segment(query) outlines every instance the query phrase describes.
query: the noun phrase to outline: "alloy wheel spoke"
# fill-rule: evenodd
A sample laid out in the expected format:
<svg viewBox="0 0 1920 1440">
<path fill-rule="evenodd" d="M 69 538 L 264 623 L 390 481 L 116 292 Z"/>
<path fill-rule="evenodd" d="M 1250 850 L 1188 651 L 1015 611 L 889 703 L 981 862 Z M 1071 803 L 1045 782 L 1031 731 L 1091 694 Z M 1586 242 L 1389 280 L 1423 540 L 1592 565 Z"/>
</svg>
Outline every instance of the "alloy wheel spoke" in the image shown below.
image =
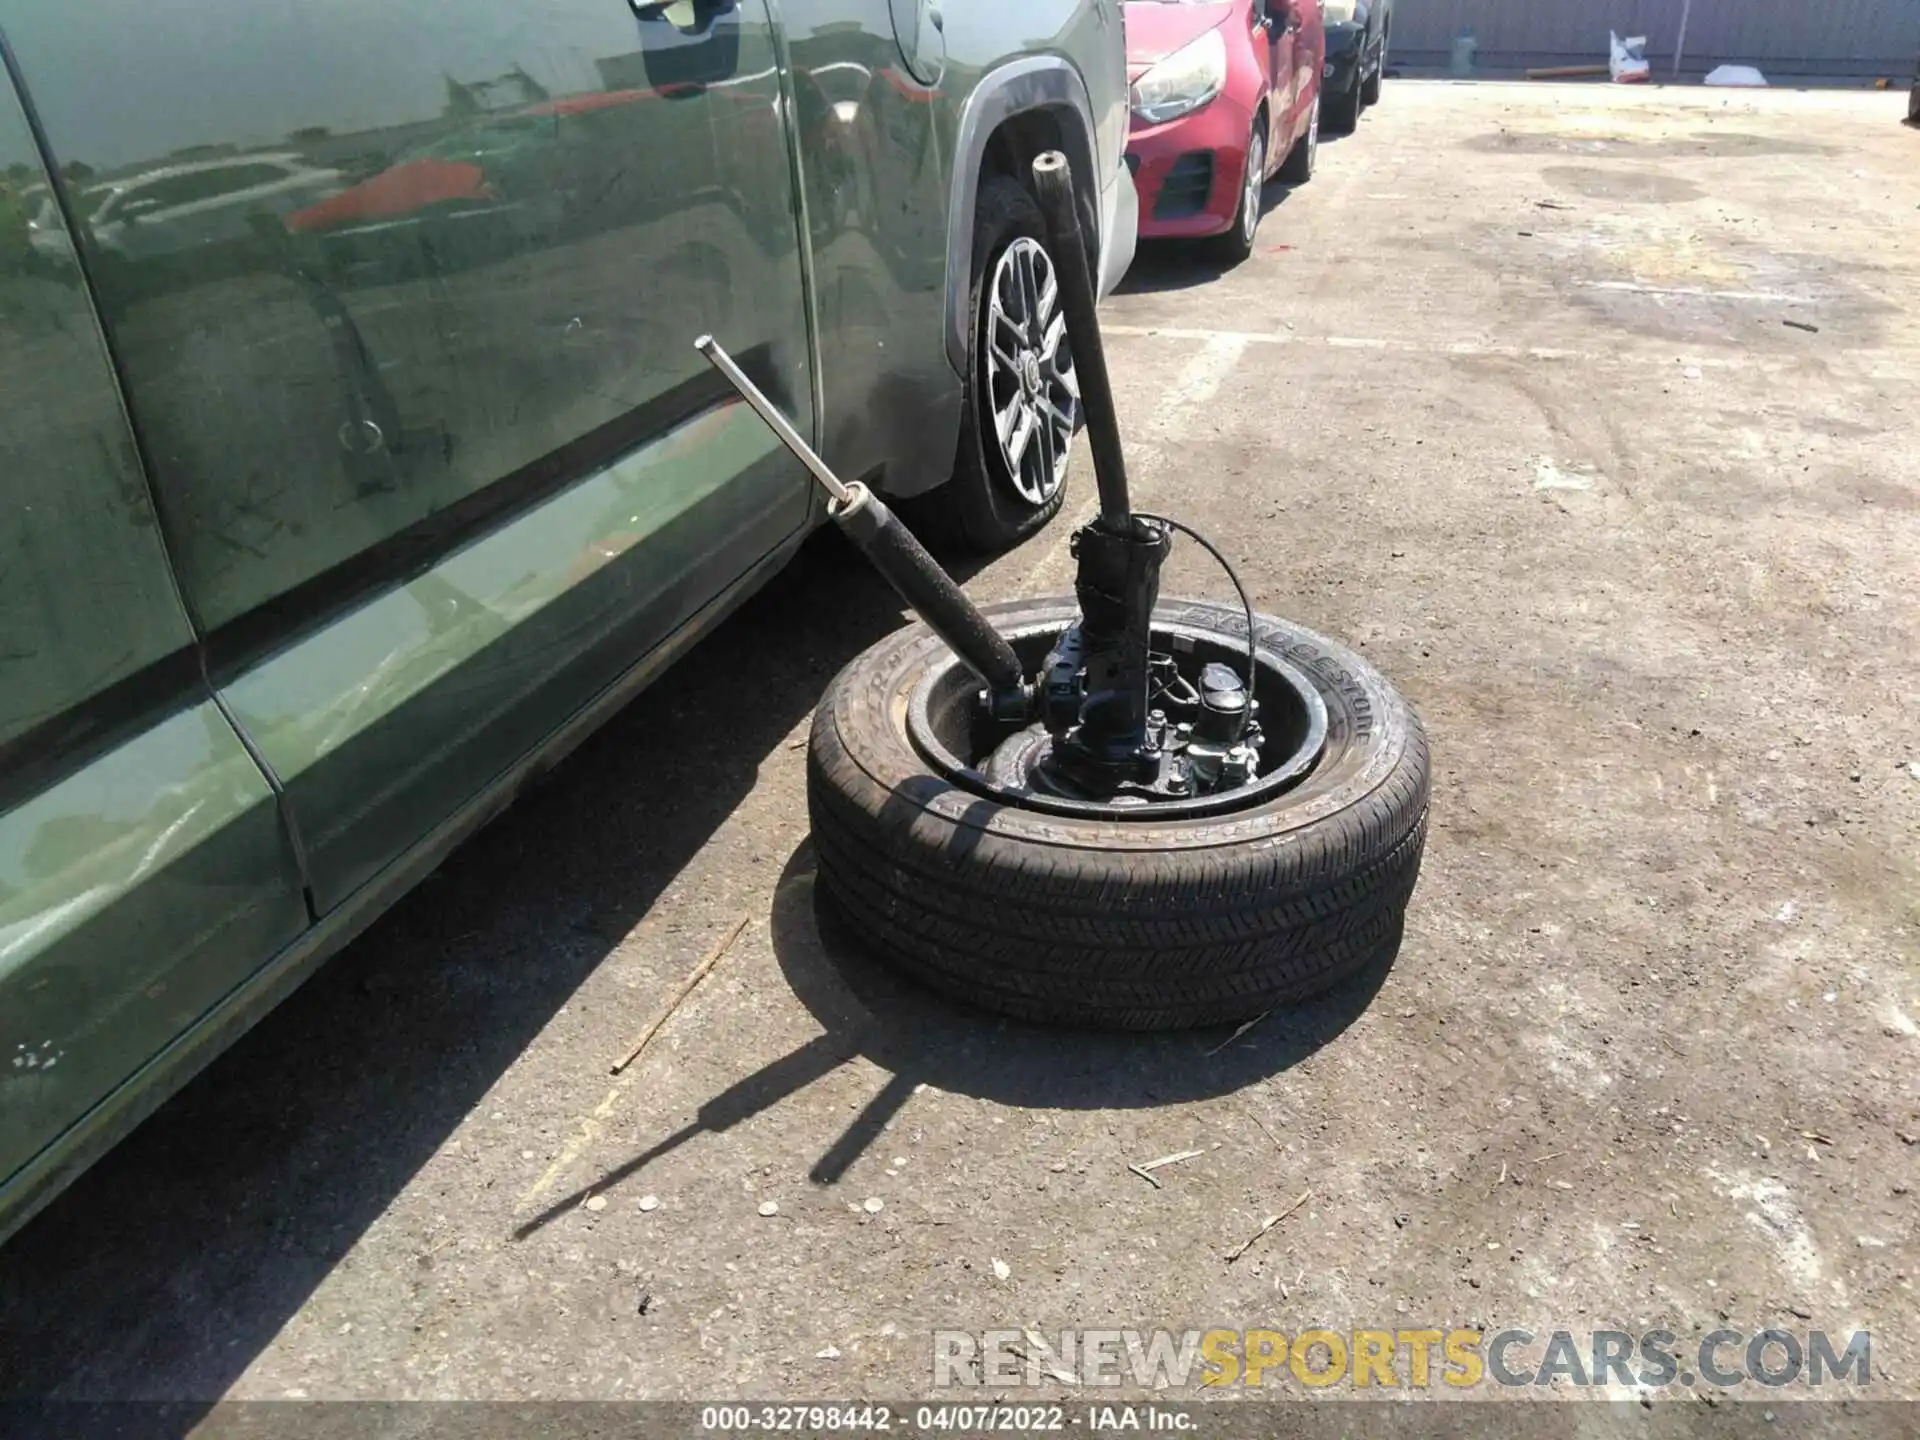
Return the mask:
<svg viewBox="0 0 1920 1440">
<path fill-rule="evenodd" d="M 1022 246 L 1019 260 L 1023 293 L 1023 319 L 1030 336 L 1038 329 L 1040 320 L 1039 299 L 1040 289 L 1035 267 L 1034 250 L 1029 246 Z"/>
<path fill-rule="evenodd" d="M 1008 449 L 1010 441 L 1025 408 L 1025 401 L 1022 393 L 1017 388 L 1007 400 L 995 409 L 994 420 L 996 435 L 1003 448 Z"/>
<path fill-rule="evenodd" d="M 1030 406 L 1023 401 L 1016 401 L 1010 410 L 1017 411 L 1017 428 L 1010 438 L 1005 439 L 1006 452 L 1011 462 L 1010 468 L 1017 473 L 1021 468 L 1026 454 L 1038 426 Z"/>
<path fill-rule="evenodd" d="M 1035 318 L 1042 327 L 1047 327 L 1054 316 L 1058 303 L 1059 290 L 1057 275 L 1049 257 L 1042 256 L 1046 261 L 1045 273 L 1036 297 Z"/>
<path fill-rule="evenodd" d="M 1039 356 L 1044 372 L 1050 375 L 1058 375 L 1062 370 L 1071 368 L 1071 351 L 1066 344 L 1067 328 L 1064 314 L 1056 314 L 1046 328 L 1039 350 Z"/>
<path fill-rule="evenodd" d="M 1039 472 L 1028 498 L 1036 503 L 1045 495 L 1047 489 L 1052 483 L 1056 468 L 1056 450 L 1057 440 L 1052 425 L 1041 421 L 1036 424 L 1039 435 Z"/>
<path fill-rule="evenodd" d="M 1026 338 L 1024 327 L 1010 316 L 1002 306 L 996 304 L 992 313 L 995 331 L 1005 331 L 1005 336 L 996 336 L 995 339 L 1009 341 L 1016 350 L 1024 345 Z"/>
</svg>

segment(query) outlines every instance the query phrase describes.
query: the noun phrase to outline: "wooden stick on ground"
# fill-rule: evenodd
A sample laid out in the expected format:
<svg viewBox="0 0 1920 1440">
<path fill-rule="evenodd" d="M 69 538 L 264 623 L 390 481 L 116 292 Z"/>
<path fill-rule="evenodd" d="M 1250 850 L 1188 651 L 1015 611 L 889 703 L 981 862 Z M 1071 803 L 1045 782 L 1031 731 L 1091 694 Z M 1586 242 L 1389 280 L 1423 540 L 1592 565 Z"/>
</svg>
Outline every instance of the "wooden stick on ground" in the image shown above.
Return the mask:
<svg viewBox="0 0 1920 1440">
<path fill-rule="evenodd" d="M 1284 1210 L 1268 1218 L 1254 1234 L 1226 1256 L 1226 1263 L 1231 1265 L 1247 1252 L 1254 1243 L 1280 1222 L 1302 1207 L 1310 1199 L 1312 1191 L 1304 1193 Z"/>
<path fill-rule="evenodd" d="M 1272 1008 L 1243 1023 L 1225 1040 L 1205 1053 L 1205 1057 L 1210 1058 L 1220 1053 L 1238 1040 L 1272 1013 Z"/>
<path fill-rule="evenodd" d="M 1146 1180 L 1157 1189 L 1163 1188 L 1161 1182 L 1152 1172 L 1162 1167 L 1187 1160 L 1201 1157 L 1205 1152 L 1197 1150 L 1190 1150 L 1167 1155 L 1144 1163 L 1126 1165 L 1128 1170 Z"/>
<path fill-rule="evenodd" d="M 1150 1183 L 1156 1189 L 1163 1189 L 1162 1183 L 1149 1171 L 1136 1164 L 1128 1164 L 1126 1168 L 1131 1172 Z"/>
<path fill-rule="evenodd" d="M 661 1029 L 731 946 L 748 923 L 750 916 L 742 915 L 696 967 L 627 1053 L 610 1067 L 610 1074 L 618 1075 L 636 1061 Z"/>
<path fill-rule="evenodd" d="M 1525 73 L 1525 79 L 1532 80 L 1591 77 L 1610 74 L 1610 67 L 1607 63 L 1554 67 L 1543 67 L 1528 69 Z"/>
<path fill-rule="evenodd" d="M 1266 1135 L 1277 1151 L 1285 1154 L 1285 1148 L 1271 1129 L 1249 1108 L 1244 1105 L 1240 1107 L 1243 1114 L 1249 1120 Z"/>
</svg>

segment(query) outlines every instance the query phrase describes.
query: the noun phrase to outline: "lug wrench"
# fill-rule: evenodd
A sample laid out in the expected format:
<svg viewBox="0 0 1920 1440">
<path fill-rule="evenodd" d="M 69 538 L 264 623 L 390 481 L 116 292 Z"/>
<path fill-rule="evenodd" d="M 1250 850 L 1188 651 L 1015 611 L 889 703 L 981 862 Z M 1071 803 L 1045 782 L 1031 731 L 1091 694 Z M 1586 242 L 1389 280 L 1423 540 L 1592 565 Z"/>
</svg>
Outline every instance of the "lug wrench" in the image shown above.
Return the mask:
<svg viewBox="0 0 1920 1440">
<path fill-rule="evenodd" d="M 842 482 L 711 335 L 702 335 L 694 345 L 804 465 L 830 497 L 829 513 L 843 532 L 939 638 L 986 683 L 995 714 L 1022 719 L 1028 703 L 1023 667 L 1009 644 L 885 504 L 861 482 Z"/>
</svg>

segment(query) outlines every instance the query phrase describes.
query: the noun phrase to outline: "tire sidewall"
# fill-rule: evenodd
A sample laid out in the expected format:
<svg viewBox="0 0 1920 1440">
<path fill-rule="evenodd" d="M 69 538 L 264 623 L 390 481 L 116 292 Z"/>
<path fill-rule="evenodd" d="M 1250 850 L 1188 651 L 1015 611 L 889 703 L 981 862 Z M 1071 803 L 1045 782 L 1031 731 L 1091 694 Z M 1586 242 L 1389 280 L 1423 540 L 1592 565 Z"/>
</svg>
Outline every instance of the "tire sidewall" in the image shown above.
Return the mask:
<svg viewBox="0 0 1920 1440">
<path fill-rule="evenodd" d="M 1243 180 L 1241 204 L 1242 213 L 1236 214 L 1235 220 L 1237 233 L 1244 248 L 1250 252 L 1257 238 L 1261 215 L 1265 177 L 1263 173 L 1254 189 L 1249 193 Z M 1266 141 L 1267 113 L 1263 110 L 1256 115 L 1253 128 L 1250 132 L 1247 162 L 1248 166 L 1264 171 L 1267 162 Z M 1250 201 L 1253 213 L 1250 226 L 1245 211 Z"/>
<path fill-rule="evenodd" d="M 1397 807 L 1405 824 L 1378 839 L 1383 851 L 1419 822 L 1427 803 L 1427 755 L 1424 731 L 1406 702 L 1373 667 L 1342 645 L 1292 622 L 1260 615 L 1255 623 L 1260 644 L 1277 651 L 1310 680 L 1328 707 L 1328 735 L 1320 761 L 1302 782 L 1266 803 L 1221 816 L 1119 822 L 1040 813 L 993 801 L 934 773 L 906 732 L 907 699 L 931 666 L 946 662 L 943 642 L 919 625 L 879 643 L 840 672 L 816 711 L 814 745 L 845 754 L 876 808 L 889 800 L 914 806 L 926 824 L 942 827 L 971 846 L 993 837 L 1010 842 L 1126 854 L 1146 866 L 1200 850 L 1295 843 L 1391 784 L 1407 787 L 1405 802 Z M 1172 600 L 1156 609 L 1156 622 L 1245 635 L 1242 612 L 1209 602 Z M 997 624 L 1072 623 L 1078 612 L 1072 599 L 1009 602 L 983 608 Z"/>
</svg>

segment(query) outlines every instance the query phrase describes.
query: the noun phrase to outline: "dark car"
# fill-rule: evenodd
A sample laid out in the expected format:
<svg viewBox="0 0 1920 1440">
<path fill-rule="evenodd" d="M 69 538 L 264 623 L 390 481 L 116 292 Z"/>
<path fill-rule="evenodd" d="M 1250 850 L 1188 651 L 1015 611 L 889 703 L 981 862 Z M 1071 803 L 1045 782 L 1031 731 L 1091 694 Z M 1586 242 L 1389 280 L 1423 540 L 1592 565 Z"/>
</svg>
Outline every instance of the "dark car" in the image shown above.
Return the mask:
<svg viewBox="0 0 1920 1440">
<path fill-rule="evenodd" d="M 1326 45 L 1322 87 L 1325 124 L 1337 132 L 1349 132 L 1357 126 L 1363 109 L 1380 101 L 1393 15 L 1390 0 L 1323 0 L 1322 7 Z"/>
</svg>

